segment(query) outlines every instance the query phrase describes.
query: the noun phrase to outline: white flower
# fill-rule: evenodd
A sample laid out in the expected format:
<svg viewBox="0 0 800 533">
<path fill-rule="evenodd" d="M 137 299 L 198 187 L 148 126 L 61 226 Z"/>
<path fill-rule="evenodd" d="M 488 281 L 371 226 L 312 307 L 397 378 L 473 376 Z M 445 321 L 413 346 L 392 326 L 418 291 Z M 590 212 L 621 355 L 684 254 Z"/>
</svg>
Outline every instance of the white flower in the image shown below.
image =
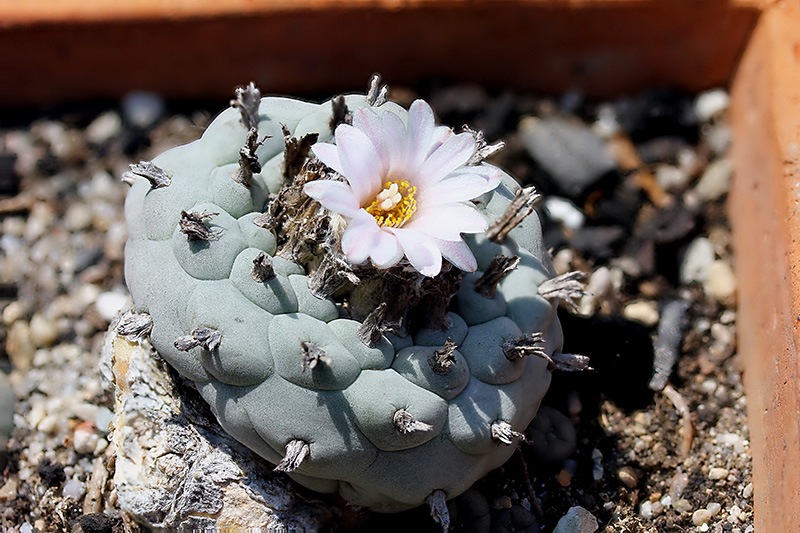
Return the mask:
<svg viewBox="0 0 800 533">
<path fill-rule="evenodd" d="M 487 228 L 486 218 L 469 201 L 497 187 L 501 178 L 500 170 L 487 165 L 465 166 L 476 150 L 475 138 L 469 133 L 455 134 L 450 128 L 435 125 L 433 112 L 426 102 L 417 99 L 409 109 L 407 127 L 396 114 L 386 111 L 380 115 L 368 107 L 359 109 L 353 114 L 353 125 L 340 124 L 335 131 L 335 144 L 316 143 L 312 150 L 322 162 L 343 176 L 346 181 L 324 180 L 311 181 L 304 186 L 304 192 L 331 211 L 341 214 L 348 222 L 341 239 L 342 250 L 352 264 L 360 264 L 370 259 L 377 268 L 387 268 L 396 264 L 405 256 L 413 267 L 425 276 L 435 276 L 441 271 L 442 256 L 459 269 L 473 272 L 477 267 L 476 260 L 460 234 L 484 232 Z"/>
</svg>

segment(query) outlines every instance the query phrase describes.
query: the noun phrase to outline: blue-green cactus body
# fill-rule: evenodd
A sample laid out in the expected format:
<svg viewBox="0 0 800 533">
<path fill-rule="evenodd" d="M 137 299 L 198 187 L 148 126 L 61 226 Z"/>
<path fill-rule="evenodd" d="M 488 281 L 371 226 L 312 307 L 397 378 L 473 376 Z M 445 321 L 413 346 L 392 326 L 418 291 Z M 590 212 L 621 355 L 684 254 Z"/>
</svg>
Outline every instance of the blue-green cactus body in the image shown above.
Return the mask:
<svg viewBox="0 0 800 533">
<path fill-rule="evenodd" d="M 276 235 L 254 223 L 254 217 L 264 209 L 270 193 L 276 194 L 282 185 L 283 123 L 294 136 L 313 132 L 330 141 L 331 103 L 318 105 L 282 98 L 263 98 L 260 105 L 259 138 L 269 136 L 256 152 L 262 169 L 249 189 L 232 179 L 246 134 L 237 109 L 228 109 L 213 121 L 201 139 L 158 155 L 152 162 L 171 174 L 171 185 L 154 189 L 146 179 L 134 182 L 125 206 L 130 236 L 126 249 L 126 279 L 137 310 L 153 316 L 152 344 L 181 374 L 194 381 L 226 431 L 273 463 L 281 461 L 287 444 L 298 439 L 308 444 L 309 455 L 290 476 L 317 491 L 338 491 L 351 502 L 383 511 L 398 511 L 422 504 L 433 491 L 442 490 L 449 499 L 468 489 L 473 482 L 508 459 L 515 448 L 493 438 L 491 424 L 502 420 L 521 432 L 533 418 L 551 379 L 545 358 L 507 359 L 501 344 L 527 333 L 543 333 L 546 353 L 551 354 L 561 346 L 561 332 L 552 304 L 537 294 L 538 285 L 552 276 L 537 217 L 532 215 L 514 229 L 503 246 L 490 242 L 482 235 L 467 237 L 481 270 L 467 275 L 455 299 L 448 331 L 423 329 L 404 338 L 387 333 L 371 348 L 358 339 L 358 323 L 349 319 L 333 301 L 318 299 L 309 292 L 304 268 L 276 255 Z M 497 253 L 521 256 L 520 266 L 503 278 L 493 299 L 474 292 L 473 284 Z M 496 219 L 511 202 L 519 186 L 507 175 L 498 189 L 480 198 L 477 204 L 490 221 Z M 209 241 L 191 241 L 178 229 L 182 210 L 208 213 L 208 226 L 216 235 Z M 220 346 L 210 351 L 201 345 L 183 352 L 175 347 L 175 340 L 202 326 L 221 332 Z M 427 360 L 449 340 L 456 344 L 452 365 L 446 375 L 435 372 Z M 401 409 L 430 427 L 425 431 L 400 432 L 391 419 Z M 271 258 L 275 276 L 261 283 L 252 277 L 253 261 L 262 253 Z M 328 360 L 312 368 L 304 361 L 304 344 L 322 348 Z M 388 103 L 374 109 L 407 118 L 401 107 Z M 348 96 L 345 101 L 351 110 L 368 104 L 364 96 Z"/>
</svg>

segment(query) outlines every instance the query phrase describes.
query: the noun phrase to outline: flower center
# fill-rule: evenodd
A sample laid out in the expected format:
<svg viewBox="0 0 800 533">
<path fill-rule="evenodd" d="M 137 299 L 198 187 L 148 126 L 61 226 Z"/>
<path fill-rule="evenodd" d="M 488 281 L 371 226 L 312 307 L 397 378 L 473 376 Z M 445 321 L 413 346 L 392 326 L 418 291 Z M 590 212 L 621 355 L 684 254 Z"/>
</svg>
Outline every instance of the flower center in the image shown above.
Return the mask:
<svg viewBox="0 0 800 533">
<path fill-rule="evenodd" d="M 378 193 L 370 205 L 365 208 L 368 213 L 373 216 L 379 226 L 400 227 L 407 222 L 416 210 L 416 201 L 414 197 L 417 190 L 405 180 L 386 181 L 383 190 Z"/>
</svg>

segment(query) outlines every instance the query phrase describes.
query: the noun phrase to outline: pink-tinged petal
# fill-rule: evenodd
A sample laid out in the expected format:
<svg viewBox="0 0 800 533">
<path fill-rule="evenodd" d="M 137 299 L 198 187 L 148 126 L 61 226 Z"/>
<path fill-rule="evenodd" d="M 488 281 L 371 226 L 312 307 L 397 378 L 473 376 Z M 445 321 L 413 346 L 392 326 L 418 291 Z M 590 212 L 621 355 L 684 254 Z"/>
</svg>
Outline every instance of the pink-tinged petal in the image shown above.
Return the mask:
<svg viewBox="0 0 800 533">
<path fill-rule="evenodd" d="M 440 251 L 434 240 L 421 232 L 402 228 L 389 228 L 394 233 L 408 260 L 415 269 L 422 274 L 429 277 L 435 277 L 441 270 L 442 260 L 442 256 Z"/>
<path fill-rule="evenodd" d="M 467 272 L 474 272 L 477 268 L 477 261 L 467 243 L 463 241 L 451 241 L 437 240 L 436 243 L 445 259 L 446 259 L 455 267 Z"/>
<path fill-rule="evenodd" d="M 336 130 L 336 141 L 344 176 L 352 188 L 360 206 L 368 205 L 382 188 L 382 169 L 383 165 L 373 144 L 364 132 L 346 124 L 340 124 Z"/>
<path fill-rule="evenodd" d="M 381 116 L 382 133 L 387 146 L 392 148 L 388 150 L 387 173 L 390 176 L 402 173 L 405 169 L 407 149 L 407 131 L 406 126 L 398 116 L 392 112 L 386 111 Z"/>
<path fill-rule="evenodd" d="M 366 134 L 374 147 L 382 163 L 382 170 L 381 172 L 384 176 L 388 171 L 390 167 L 390 162 L 391 152 L 394 148 L 393 140 L 387 141 L 385 136 L 381 119 L 373 110 L 367 107 L 363 107 L 355 111 L 353 115 L 353 126 Z"/>
<path fill-rule="evenodd" d="M 366 261 L 373 249 L 380 230 L 374 218 L 361 208 L 354 216 L 343 233 L 341 242 L 342 250 L 352 264 L 360 264 Z"/>
<path fill-rule="evenodd" d="M 470 158 L 473 154 L 475 149 L 475 141 L 473 136 L 468 133 L 462 133 L 451 136 L 424 161 L 419 169 L 419 173 L 427 184 L 435 183 L 443 179 L 458 168 L 464 165 Z"/>
<path fill-rule="evenodd" d="M 434 130 L 431 146 L 431 150 L 428 154 L 428 156 L 448 139 L 454 135 L 455 135 L 452 129 L 446 126 L 437 126 Z"/>
<path fill-rule="evenodd" d="M 370 257 L 374 265 L 378 268 L 382 269 L 391 267 L 398 263 L 404 254 L 403 250 L 398 243 L 397 237 L 392 233 L 383 229 L 379 231 L 374 244 L 374 249 L 370 252 Z"/>
<path fill-rule="evenodd" d="M 317 201 L 324 207 L 329 210 L 343 215 L 349 217 L 353 217 L 360 208 L 351 188 L 347 183 L 329 180 L 315 180 L 305 184 L 303 190 L 307 195 Z"/>
<path fill-rule="evenodd" d="M 438 205 L 472 200 L 496 188 L 500 182 L 503 174 L 498 170 L 485 169 L 481 167 L 463 167 L 439 182 L 418 188 L 416 198 L 419 204 L 427 208 Z"/>
<path fill-rule="evenodd" d="M 479 233 L 485 231 L 488 226 L 486 219 L 476 208 L 465 204 L 457 203 L 437 206 L 425 209 L 418 209 L 411 220 L 403 227 L 408 229 L 422 232 L 432 237 L 452 241 L 461 240 L 461 233 Z"/>
<path fill-rule="evenodd" d="M 339 157 L 338 149 L 336 145 L 330 143 L 318 142 L 312 146 L 312 151 L 320 161 L 340 174 L 344 174 L 344 172 Z"/>
<path fill-rule="evenodd" d="M 429 105 L 422 100 L 416 100 L 412 104 L 409 110 L 408 125 L 408 150 L 405 170 L 410 173 L 415 172 L 420 166 L 430 152 L 434 137 L 435 129 L 435 121 L 433 112 Z"/>
</svg>

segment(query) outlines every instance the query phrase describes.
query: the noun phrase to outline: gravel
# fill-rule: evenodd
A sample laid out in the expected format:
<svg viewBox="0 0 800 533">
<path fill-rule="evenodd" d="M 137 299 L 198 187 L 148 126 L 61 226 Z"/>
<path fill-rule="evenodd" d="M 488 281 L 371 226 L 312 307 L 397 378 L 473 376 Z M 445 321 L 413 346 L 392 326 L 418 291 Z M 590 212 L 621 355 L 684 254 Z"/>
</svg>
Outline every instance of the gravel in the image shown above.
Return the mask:
<svg viewBox="0 0 800 533">
<path fill-rule="evenodd" d="M 458 125 L 466 122 L 485 131 L 490 142 L 503 138 L 508 146 L 492 161 L 552 197 L 539 212 L 557 272 L 580 269 L 589 275 L 587 292 L 574 315 L 562 313 L 567 351 L 591 356 L 593 372 L 556 374 L 541 415 L 531 428 L 533 443 L 449 505 L 456 531 L 672 531 L 684 530 L 744 532 L 753 531 L 752 460 L 747 427 L 746 404 L 736 352 L 736 288 L 724 202 L 732 165 L 725 154 L 731 138 L 726 119 L 727 93 L 719 90 L 693 96 L 662 89 L 610 102 L 590 103 L 576 93 L 555 101 L 533 95 L 506 93 L 494 95 L 477 86 L 445 86 L 427 94 L 396 87 L 389 96 L 406 105 L 420 94 L 434 101 L 443 123 Z M 6 370 L 16 401 L 0 489 L 0 523 L 6 532 L 120 529 L 122 521 L 113 489 L 113 447 L 106 438 L 114 400 L 99 372 L 99 356 L 104 332 L 116 314 L 129 305 L 122 269 L 126 233 L 122 207 L 127 187 L 119 179 L 130 163 L 150 159 L 167 148 L 195 139 L 224 101 L 182 108 L 150 94 L 131 94 L 121 106 L 77 105 L 60 112 L 24 117 L 0 127 L 0 163 L 11 172 L 0 183 L 0 369 Z M 345 531 L 401 530 L 438 531 L 424 508 L 388 517 L 339 505 L 335 498 L 324 496 L 336 523 Z M 686 329 L 669 343 L 674 364 L 662 365 L 663 391 L 650 390 L 660 326 L 672 301 L 685 305 Z M 551 139 L 582 150 L 580 157 L 553 162 L 530 150 L 530 127 L 551 126 Z M 563 169 L 580 162 L 582 175 Z M 0 444 L 9 432 L 0 426 Z M 576 519 L 581 526 L 558 526 Z"/>
</svg>

